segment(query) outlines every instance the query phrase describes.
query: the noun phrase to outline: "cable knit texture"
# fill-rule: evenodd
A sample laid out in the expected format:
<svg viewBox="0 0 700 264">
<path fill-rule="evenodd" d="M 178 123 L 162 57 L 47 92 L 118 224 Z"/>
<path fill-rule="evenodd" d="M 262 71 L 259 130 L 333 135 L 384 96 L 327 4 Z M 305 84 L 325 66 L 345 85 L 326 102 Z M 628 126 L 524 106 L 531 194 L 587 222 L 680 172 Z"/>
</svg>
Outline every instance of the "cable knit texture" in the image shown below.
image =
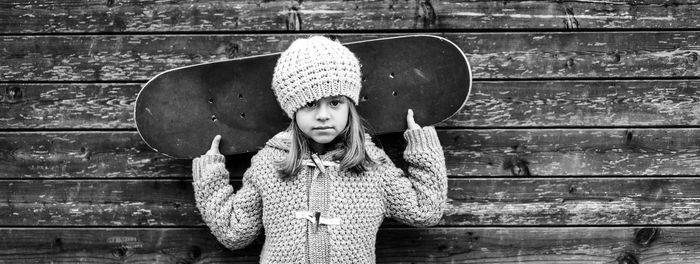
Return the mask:
<svg viewBox="0 0 700 264">
<path fill-rule="evenodd" d="M 272 88 L 280 105 L 287 115 L 291 118 L 296 111 L 309 102 L 330 96 L 344 95 L 351 99 L 357 105 L 361 88 L 361 71 L 359 62 L 353 53 L 340 43 L 321 36 L 315 36 L 305 39 L 299 39 L 295 41 L 280 55 L 273 73 Z"/>
<path fill-rule="evenodd" d="M 252 158 L 251 167 L 245 172 L 241 189 L 236 191 L 230 186 L 223 155 L 205 155 L 193 160 L 194 187 L 196 202 L 205 222 L 222 244 L 231 249 L 238 249 L 250 243 L 264 227 L 265 240 L 260 259 L 261 263 L 375 263 L 375 244 L 377 232 L 385 216 L 413 226 L 427 226 L 437 224 L 442 216 L 442 211 L 446 201 L 447 179 L 443 152 L 433 126 L 408 131 L 403 134 L 408 143 L 403 158 L 409 163 L 408 176 L 394 165 L 385 153 L 368 139 L 366 146 L 368 155 L 380 163 L 359 174 L 341 170 L 329 160 L 331 155 L 322 155 L 317 162 L 305 161 L 306 165 L 299 174 L 287 179 L 281 179 L 273 163 L 288 154 L 289 133 L 281 132 L 266 143 L 265 147 Z M 337 224 L 317 225 L 308 219 L 294 217 L 299 212 L 320 210 L 320 218 L 339 219 Z"/>
</svg>

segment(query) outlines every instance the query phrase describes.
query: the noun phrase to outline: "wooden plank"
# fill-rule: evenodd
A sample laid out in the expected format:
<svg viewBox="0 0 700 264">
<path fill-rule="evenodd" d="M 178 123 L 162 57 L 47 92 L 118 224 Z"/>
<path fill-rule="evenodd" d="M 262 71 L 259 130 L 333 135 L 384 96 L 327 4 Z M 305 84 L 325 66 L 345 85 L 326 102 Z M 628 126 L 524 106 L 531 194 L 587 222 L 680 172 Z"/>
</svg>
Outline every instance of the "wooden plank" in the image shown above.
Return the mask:
<svg viewBox="0 0 700 264">
<path fill-rule="evenodd" d="M 640 176 L 669 175 L 697 175 L 700 171 L 700 128 L 668 128 L 664 129 L 503 129 L 439 130 L 439 136 L 445 152 L 448 174 L 456 177 L 469 176 L 507 176 L 518 175 L 555 176 L 566 175 L 575 176 L 598 175 Z M 136 132 L 1 132 L 0 137 L 0 178 L 151 178 L 174 177 L 190 178 L 190 160 L 176 160 L 157 153 L 146 146 Z M 378 138 L 380 143 L 398 164 L 402 165 L 400 158 L 405 144 L 401 135 L 392 134 Z M 239 177 L 247 167 L 251 154 L 230 157 L 227 163 L 234 177 Z"/>
<path fill-rule="evenodd" d="M 498 176 L 506 174 L 542 176 L 557 175 L 697 175 L 700 171 L 700 129 L 669 129 L 550 129 L 448 130 L 440 134 L 445 151 L 449 174 L 457 176 L 483 175 Z"/>
<path fill-rule="evenodd" d="M 65 181 L 45 180 L 47 181 L 0 181 L 3 199 L 0 203 L 0 215 L 3 215 L 2 226 L 49 226 L 53 225 L 70 226 L 168 226 L 179 225 L 190 226 L 203 224 L 195 205 L 191 182 L 183 180 L 141 181 L 105 181 L 101 180 Z"/>
<path fill-rule="evenodd" d="M 34 1 L 16 1 L 7 1 L 0 6 L 0 32 L 7 33 L 120 32 L 205 31 L 281 31 L 300 29 L 307 30 L 357 30 L 436 29 L 531 29 L 646 28 L 695 28 L 700 26 L 700 12 L 695 1 L 675 1 L 671 3 L 660 3 L 656 1 L 606 2 L 484 1 L 314 1 L 300 3 L 269 1 L 232 1 L 210 0 L 193 2 L 183 1 L 101 1 L 95 0 L 72 2 L 50 0 Z"/>
<path fill-rule="evenodd" d="M 619 81 L 596 81 L 475 81 L 469 100 L 456 116 L 436 126 L 442 127 L 520 127 L 575 126 L 579 127 L 600 126 L 679 126 L 700 124 L 700 81 L 693 80 Z M 14 83 L 0 85 L 0 129 L 111 129 L 134 128 L 133 111 L 135 100 L 142 83 Z"/>
<path fill-rule="evenodd" d="M 651 228 L 629 227 L 544 227 L 539 228 L 401 228 L 380 230 L 376 244 L 377 263 L 617 263 L 625 258 L 634 258 L 637 263 L 693 263 L 700 260 L 700 255 L 697 251 L 699 227 L 669 227 Z M 1 228 L 0 233 L 0 262 L 17 263 L 177 263 L 257 263 L 261 240 L 246 248 L 234 251 L 224 249 L 205 228 L 165 228 L 161 229 L 97 228 Z"/>
<path fill-rule="evenodd" d="M 196 263 L 258 263 L 261 246 L 259 242 L 243 250 L 231 251 L 225 249 L 206 228 L 152 228 L 144 229 L 122 228 L 0 228 L 0 263 Z"/>
<path fill-rule="evenodd" d="M 0 140 L 2 148 L 0 163 L 2 178 L 13 177 L 42 177 L 51 178 L 64 177 L 89 178 L 116 177 L 136 177 L 143 176 L 164 177 L 191 175 L 190 160 L 180 160 L 168 159 L 164 156 L 153 151 L 143 143 L 136 132 L 55 132 L 19 133 L 1 133 Z"/>
<path fill-rule="evenodd" d="M 448 202 L 441 225 L 452 226 L 480 226 L 501 225 L 505 226 L 576 225 L 687 225 L 700 223 L 700 182 L 697 177 L 675 178 L 501 178 L 453 179 L 449 180 Z M 202 220 L 195 206 L 191 182 L 184 180 L 2 180 L 0 184 L 0 213 L 3 217 L 2 226 L 166 226 L 203 226 Z M 240 188 L 240 181 L 234 181 L 234 188 Z"/>
<path fill-rule="evenodd" d="M 616 81 L 520 81 L 498 82 L 474 82 L 472 92 L 466 105 L 460 110 L 459 114 L 441 124 L 441 126 L 460 127 L 525 127 L 570 126 L 587 127 L 604 126 L 608 127 L 629 126 L 680 126 L 700 124 L 700 82 L 692 80 Z"/>
<path fill-rule="evenodd" d="M 151 178 L 176 177 L 191 178 L 191 160 L 180 160 L 169 158 L 154 151 L 145 144 L 136 132 L 7 132 L 0 134 L 0 168 L 0 178 L 119 178 L 146 177 Z M 250 163 L 251 154 L 233 157 L 229 163 L 229 168 L 234 175 L 240 176 Z"/>
<path fill-rule="evenodd" d="M 475 225 L 631 225 L 678 224 L 697 224 L 700 208 L 695 198 L 699 191 L 692 191 L 697 185 L 697 178 L 560 178 L 544 179 L 522 178 L 496 178 L 492 179 L 453 179 L 449 182 L 448 201 L 441 224 L 453 226 Z"/>
<path fill-rule="evenodd" d="M 135 128 L 133 117 L 136 97 L 142 86 L 138 83 L 113 83 L 109 84 L 93 83 L 88 84 L 80 83 L 69 84 L 57 83 L 52 84 L 40 83 L 36 84 L 0 84 L 0 129 L 110 129 Z"/>
<path fill-rule="evenodd" d="M 474 78 L 593 78 L 699 76 L 700 39 L 696 31 L 675 32 L 555 32 L 451 33 L 439 34 L 453 41 L 464 50 L 471 64 Z M 0 58 L 4 63 L 0 68 L 0 81 L 82 81 L 111 80 L 144 81 L 163 71 L 182 66 L 227 59 L 283 51 L 292 40 L 305 35 L 280 34 L 230 35 L 92 35 L 4 36 L 0 38 Z M 339 36 L 344 42 L 392 36 L 397 34 L 348 34 Z"/>
</svg>

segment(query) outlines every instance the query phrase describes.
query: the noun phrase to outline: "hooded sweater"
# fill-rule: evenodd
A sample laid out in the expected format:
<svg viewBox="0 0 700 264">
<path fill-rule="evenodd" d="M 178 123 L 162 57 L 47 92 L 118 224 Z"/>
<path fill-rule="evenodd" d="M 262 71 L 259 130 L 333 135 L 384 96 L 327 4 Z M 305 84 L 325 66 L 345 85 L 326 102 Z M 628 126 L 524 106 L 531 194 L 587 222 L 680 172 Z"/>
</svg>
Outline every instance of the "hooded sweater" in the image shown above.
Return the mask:
<svg viewBox="0 0 700 264">
<path fill-rule="evenodd" d="M 441 218 L 447 191 L 447 178 L 443 152 L 434 127 L 424 127 L 403 132 L 408 145 L 402 155 L 408 164 L 408 174 L 396 167 L 384 152 L 367 138 L 365 145 L 367 154 L 376 164 L 367 167 L 367 171 L 360 173 L 340 169 L 337 161 L 331 160 L 332 155 L 307 155 L 302 161 L 303 167 L 297 176 L 282 178 L 274 162 L 282 159 L 287 155 L 290 145 L 290 132 L 281 132 L 268 141 L 264 147 L 252 158 L 250 168 L 244 173 L 241 188 L 236 191 L 229 183 L 229 174 L 225 167 L 223 155 L 204 155 L 193 160 L 193 181 L 196 203 L 204 221 L 218 240 L 229 249 L 239 249 L 251 243 L 264 228 L 265 240 L 260 259 L 260 263 L 376 263 L 375 248 L 376 235 L 384 217 L 390 217 L 411 226 L 428 226 L 437 224 Z"/>
</svg>

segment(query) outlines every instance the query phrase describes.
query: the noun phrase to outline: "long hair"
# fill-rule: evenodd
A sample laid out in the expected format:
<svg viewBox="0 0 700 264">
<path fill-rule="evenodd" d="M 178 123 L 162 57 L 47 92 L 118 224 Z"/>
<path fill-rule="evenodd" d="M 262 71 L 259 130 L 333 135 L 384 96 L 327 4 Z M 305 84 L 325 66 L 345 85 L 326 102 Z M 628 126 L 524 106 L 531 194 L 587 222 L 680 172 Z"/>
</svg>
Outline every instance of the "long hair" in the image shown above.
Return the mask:
<svg viewBox="0 0 700 264">
<path fill-rule="evenodd" d="M 346 126 L 332 142 L 328 143 L 335 149 L 331 150 L 333 160 L 340 160 L 340 170 L 348 170 L 357 173 L 361 173 L 374 163 L 371 158 L 367 155 L 365 147 L 365 129 L 362 118 L 358 113 L 354 105 L 349 99 L 345 98 L 348 102 L 349 111 L 348 116 L 348 122 Z M 298 174 L 302 167 L 302 157 L 311 151 L 310 140 L 300 129 L 297 124 L 294 117 L 287 130 L 291 133 L 291 144 L 288 155 L 284 159 L 277 161 L 277 165 L 281 174 L 282 178 L 287 178 Z"/>
</svg>

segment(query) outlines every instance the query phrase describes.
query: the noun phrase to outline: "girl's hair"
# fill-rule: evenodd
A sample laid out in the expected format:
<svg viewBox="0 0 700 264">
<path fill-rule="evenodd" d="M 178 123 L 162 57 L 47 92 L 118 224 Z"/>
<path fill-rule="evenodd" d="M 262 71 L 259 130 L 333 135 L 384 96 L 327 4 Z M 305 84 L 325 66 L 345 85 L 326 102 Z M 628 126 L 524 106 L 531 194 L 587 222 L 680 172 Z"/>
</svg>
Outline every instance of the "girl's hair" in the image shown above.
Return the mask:
<svg viewBox="0 0 700 264">
<path fill-rule="evenodd" d="M 374 163 L 365 150 L 365 128 L 362 123 L 363 121 L 352 102 L 347 98 L 343 97 L 347 102 L 349 109 L 348 123 L 344 129 L 332 142 L 328 143 L 334 146 L 330 151 L 334 160 L 340 159 L 340 170 L 349 170 L 356 173 L 361 173 Z M 299 173 L 303 165 L 301 160 L 303 155 L 311 152 L 309 138 L 301 131 L 296 122 L 294 117 L 287 130 L 291 132 L 291 144 L 288 155 L 283 159 L 276 162 L 282 178 L 288 178 Z"/>
</svg>

